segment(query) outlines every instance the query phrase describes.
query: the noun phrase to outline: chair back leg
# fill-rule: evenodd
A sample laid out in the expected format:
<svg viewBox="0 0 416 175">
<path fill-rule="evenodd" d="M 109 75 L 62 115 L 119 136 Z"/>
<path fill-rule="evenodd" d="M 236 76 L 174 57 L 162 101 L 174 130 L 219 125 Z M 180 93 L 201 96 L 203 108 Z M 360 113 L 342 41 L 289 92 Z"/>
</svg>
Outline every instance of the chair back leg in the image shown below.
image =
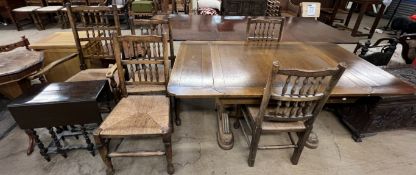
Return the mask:
<svg viewBox="0 0 416 175">
<path fill-rule="evenodd" d="M 252 137 L 250 145 L 250 149 L 248 161 L 248 165 L 251 167 L 253 167 L 255 162 L 256 154 L 258 149 L 258 145 L 260 140 L 261 132 L 262 129 L 260 127 L 256 127 L 256 128 L 252 134 Z"/>
<path fill-rule="evenodd" d="M 312 130 L 312 127 L 309 128 L 304 131 L 306 132 L 299 132 L 298 134 L 298 138 L 299 138 L 296 145 L 297 147 L 295 148 L 291 158 L 291 161 L 293 165 L 297 165 L 302 152 L 307 140 L 308 140 L 310 134 Z"/>
</svg>

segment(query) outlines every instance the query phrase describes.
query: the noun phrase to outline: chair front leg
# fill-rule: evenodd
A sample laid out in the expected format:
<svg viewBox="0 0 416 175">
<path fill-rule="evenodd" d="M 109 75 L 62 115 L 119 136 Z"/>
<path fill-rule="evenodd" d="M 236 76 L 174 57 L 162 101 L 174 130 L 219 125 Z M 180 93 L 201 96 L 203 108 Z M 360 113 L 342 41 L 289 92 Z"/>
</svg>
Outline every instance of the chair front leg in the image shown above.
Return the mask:
<svg viewBox="0 0 416 175">
<path fill-rule="evenodd" d="M 163 135 L 163 140 L 165 148 L 165 152 L 167 163 L 167 170 L 168 174 L 173 174 L 174 172 L 174 167 L 172 161 L 172 156 L 173 158 L 172 151 L 171 134 L 172 133 L 168 133 L 168 134 Z"/>
<path fill-rule="evenodd" d="M 38 20 L 34 12 L 32 12 L 31 11 L 30 16 L 33 22 L 38 30 L 41 30 L 40 26 L 38 24 Z"/>
<path fill-rule="evenodd" d="M 114 172 L 114 170 L 111 159 L 112 158 L 108 157 L 109 151 L 109 140 L 107 140 L 107 141 L 100 137 L 100 135 L 94 134 L 94 140 L 97 146 L 100 156 L 107 167 L 107 171 L 110 173 Z M 99 130 L 98 128 L 97 130 Z"/>
<path fill-rule="evenodd" d="M 251 167 L 253 167 L 255 162 L 256 156 L 257 151 L 259 142 L 260 140 L 261 133 L 261 129 L 260 127 L 256 127 L 256 128 L 252 134 L 252 137 L 250 145 L 250 151 L 248 161 L 248 165 Z"/>
<path fill-rule="evenodd" d="M 297 165 L 301 154 L 306 143 L 312 130 L 312 127 L 308 128 L 303 132 L 300 132 L 298 135 L 299 138 L 297 143 L 296 146 L 297 146 L 294 150 L 293 154 L 291 158 L 291 161 L 293 165 Z"/>
</svg>

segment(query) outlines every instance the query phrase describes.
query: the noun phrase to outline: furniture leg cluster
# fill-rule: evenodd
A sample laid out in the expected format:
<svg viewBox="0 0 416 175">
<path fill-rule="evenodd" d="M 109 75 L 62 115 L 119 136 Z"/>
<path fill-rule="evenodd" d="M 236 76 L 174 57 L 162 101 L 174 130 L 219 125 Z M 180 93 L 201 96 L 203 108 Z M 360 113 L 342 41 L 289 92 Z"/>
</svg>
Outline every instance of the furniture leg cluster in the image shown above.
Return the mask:
<svg viewBox="0 0 416 175">
<path fill-rule="evenodd" d="M 289 148 L 294 149 L 291 159 L 292 164 L 297 165 L 304 147 L 316 148 L 319 140 L 313 132 L 314 123 L 325 104 L 338 103 L 336 110 L 344 115 L 342 120 L 353 129 L 357 138 L 366 133 L 389 126 L 383 121 L 393 121 L 396 114 L 409 112 L 409 116 L 404 117 L 403 123 L 414 124 L 412 117 L 416 110 L 415 87 L 399 79 L 342 48 L 336 43 L 356 43 L 356 39 L 314 20 L 292 17 L 273 17 L 211 16 L 163 15 L 148 19 L 136 19 L 137 14 L 129 13 L 130 34 L 122 34 L 119 21 L 119 8 L 115 5 L 109 7 L 97 2 L 99 6 L 75 6 L 76 3 L 85 4 L 87 0 L 73 0 L 71 5 L 66 6 L 69 22 L 72 29 L 72 35 L 57 33 L 33 46 L 37 50 L 49 50 L 44 54 L 64 50 L 65 56 L 51 62 L 39 70 L 33 70 L 24 76 L 25 83 L 38 78 L 44 84 L 32 86 L 30 91 L 14 100 L 8 107 L 20 128 L 25 130 L 30 139 L 28 154 L 33 150 L 33 144 L 37 145 L 42 156 L 49 162 L 53 153 L 67 157 L 70 150 L 79 148 L 86 149 L 94 156 L 96 148 L 109 173 L 115 173 L 114 157 L 136 157 L 165 156 L 167 174 L 174 174 L 172 140 L 174 125 L 181 125 L 179 103 L 181 98 L 206 98 L 215 100 L 217 116 L 217 140 L 219 147 L 225 150 L 233 149 L 235 137 L 230 122 L 235 119 L 234 128 L 240 128 L 249 145 L 248 166 L 254 166 L 257 150 Z M 125 139 L 143 140 L 149 138 L 157 138 L 163 142 L 163 150 L 138 150 L 120 151 L 119 147 Z M 259 145 L 261 135 L 283 133 L 288 134 L 290 143 L 283 145 Z M 60 79 L 54 80 L 49 74 L 56 75 L 52 68 L 71 60 L 70 72 L 59 73 Z M 176 57 L 173 40 L 196 40 L 182 42 Z M 71 146 L 72 138 L 84 140 L 82 146 Z M 103 121 L 101 116 L 103 111 L 110 113 Z M 167 9 L 167 1 L 162 1 L 163 12 Z M 121 140 L 114 148 L 109 143 Z M 49 81 L 67 81 L 63 83 L 45 83 Z M 42 142 L 46 134 L 50 143 Z M 43 65 L 41 59 L 33 65 Z M 6 45 L 1 51 L 10 51 Z M 47 134 L 42 130 L 38 128 L 47 128 Z M 325 33 L 324 37 L 315 33 Z M 410 105 L 402 101 L 412 101 Z M 27 48 L 28 43 L 20 45 Z M 91 132 L 95 143 L 90 138 Z M 95 124 L 99 126 L 90 128 Z"/>
<path fill-rule="evenodd" d="M 66 158 L 68 157 L 67 153 L 72 150 L 79 149 L 85 149 L 90 152 L 92 156 L 95 156 L 95 150 L 96 148 L 92 142 L 91 143 L 90 137 L 92 130 L 96 128 L 94 127 L 87 130 L 87 126 L 81 125 L 79 127 L 75 127 L 70 129 L 71 130 L 66 129 L 62 129 L 58 127 L 53 127 L 47 128 L 48 132 L 52 139 L 52 141 L 48 144 L 44 144 L 40 139 L 38 132 L 34 129 L 26 129 L 26 132 L 30 138 L 33 138 L 34 142 L 32 143 L 37 145 L 39 149 L 40 153 L 44 158 L 45 160 L 49 161 L 51 160 L 50 156 L 54 154 L 59 154 Z M 79 135 L 83 137 L 85 141 L 85 145 L 81 145 L 75 146 L 72 144 L 68 144 L 68 138 L 74 138 L 79 139 Z"/>
<path fill-rule="evenodd" d="M 89 150 L 94 156 L 94 146 L 89 137 L 89 133 L 94 128 L 86 127 L 86 124 L 94 123 L 98 124 L 102 122 L 101 115 L 102 107 L 110 108 L 113 97 L 106 79 L 101 81 L 87 81 L 77 82 L 55 83 L 47 85 L 41 85 L 37 88 L 33 88 L 30 92 L 14 100 L 8 107 L 10 111 L 20 128 L 25 129 L 30 139 L 28 154 L 33 150 L 33 144 L 36 143 L 40 150 L 41 155 L 47 160 L 50 160 L 49 154 L 60 154 L 66 158 L 66 152 L 73 149 L 83 148 Z M 70 147 L 63 144 L 65 139 L 73 136 L 77 138 L 82 135 L 85 140 L 86 146 Z M 40 139 L 35 128 L 47 128 L 52 139 L 51 143 L 45 145 Z M 75 115 L 73 111 L 78 111 Z M 74 125 L 80 125 L 75 128 Z"/>
</svg>

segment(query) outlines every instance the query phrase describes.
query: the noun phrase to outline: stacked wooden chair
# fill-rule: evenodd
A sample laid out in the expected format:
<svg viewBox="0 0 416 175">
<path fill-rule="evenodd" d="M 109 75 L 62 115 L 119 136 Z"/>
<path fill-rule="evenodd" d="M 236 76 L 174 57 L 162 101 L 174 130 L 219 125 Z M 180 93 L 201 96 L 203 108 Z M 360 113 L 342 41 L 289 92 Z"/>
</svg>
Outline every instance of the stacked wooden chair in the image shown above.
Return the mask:
<svg viewBox="0 0 416 175">
<path fill-rule="evenodd" d="M 278 17 L 273 17 L 259 18 L 253 19 L 249 17 L 247 22 L 246 35 L 247 41 L 251 43 L 262 44 L 269 44 L 278 43 L 280 42 L 282 38 L 284 22 L 285 22 L 284 18 Z"/>
<path fill-rule="evenodd" d="M 315 71 L 307 70 L 281 69 L 278 62 L 274 62 L 271 70 L 268 76 L 267 82 L 260 105 L 250 105 L 244 106 L 242 110 L 244 118 L 239 120 L 235 126 L 240 126 L 247 140 L 250 150 L 248 161 L 248 166 L 254 166 L 256 155 L 258 149 L 272 149 L 295 148 L 291 159 L 292 164 L 296 165 L 299 159 L 306 142 L 312 130 L 314 122 L 329 97 L 330 93 L 337 83 L 346 68 L 345 64 L 341 63 L 335 68 Z M 281 132 L 288 132 L 291 144 L 285 145 L 277 145 L 259 146 L 260 137 L 265 134 L 278 133 Z M 297 141 L 292 137 L 291 132 L 297 133 L 298 139 Z M 249 138 L 248 134 L 252 135 Z"/>
<path fill-rule="evenodd" d="M 267 0 L 267 5 L 265 15 L 268 16 L 281 16 L 281 12 L 280 1 L 276 0 Z"/>
<path fill-rule="evenodd" d="M 65 21 L 66 15 L 62 10 L 64 7 L 64 0 L 45 0 L 46 4 L 46 6 L 35 10 L 37 17 L 40 14 L 51 14 L 49 13 L 55 14 L 58 18 L 58 19 L 61 24 L 61 28 L 65 28 Z M 38 22 L 42 29 L 45 29 L 44 25 L 42 21 L 39 16 L 39 21 L 40 22 Z"/>
<path fill-rule="evenodd" d="M 65 81 L 85 81 L 109 79 L 113 91 L 117 99 L 118 93 L 118 86 L 113 73 L 118 69 L 116 65 L 111 66 L 104 64 L 107 63 L 114 63 L 113 41 L 111 35 L 119 36 L 121 33 L 116 7 L 90 7 L 86 6 L 72 7 L 67 3 L 69 21 L 72 28 L 73 33 L 78 52 L 55 61 L 46 66 L 36 74 L 30 77 L 31 79 L 40 78 L 47 82 L 44 75 L 58 65 L 63 63 L 78 56 L 81 64 L 81 71 Z M 93 61 L 103 63 L 105 68 L 97 68 L 87 69 L 87 63 L 90 67 Z M 82 47 L 81 42 L 90 42 L 89 46 L 85 48 Z M 75 19 L 75 15 L 80 17 L 81 21 L 77 23 Z"/>
<path fill-rule="evenodd" d="M 105 66 L 109 63 L 114 63 L 114 54 L 112 49 L 113 45 L 111 35 L 121 35 L 120 23 L 117 9 L 115 5 L 111 7 L 103 6 L 94 6 L 96 7 L 85 6 L 73 7 L 67 4 L 69 21 L 70 23 L 79 53 L 81 68 L 84 69 L 90 66 L 92 67 L 97 66 L 101 63 Z M 86 41 L 87 41 L 93 44 L 90 48 L 83 50 L 80 43 Z M 81 18 L 77 22 L 76 17 Z"/>
<path fill-rule="evenodd" d="M 41 0 L 25 0 L 27 6 L 17 8 L 12 10 L 12 17 L 14 18 L 13 20 L 15 23 L 17 29 L 19 32 L 22 28 L 21 27 L 19 14 L 29 14 L 33 22 L 38 30 L 42 30 L 42 25 L 39 23 L 40 21 L 38 14 L 37 16 L 35 11 L 38 9 L 42 8 L 44 5 L 43 1 Z"/>
<path fill-rule="evenodd" d="M 150 36 L 113 36 L 114 42 L 115 55 L 121 92 L 123 97 L 113 110 L 94 133 L 95 142 L 101 146 L 99 149 L 100 154 L 109 171 L 114 172 L 111 159 L 115 157 L 129 157 L 166 156 L 167 162 L 167 171 L 170 175 L 174 173 L 174 168 L 172 163 L 171 122 L 170 117 L 171 109 L 169 99 L 166 94 L 162 95 L 136 95 L 128 90 L 127 85 L 134 85 L 138 86 L 145 85 L 163 85 L 165 89 L 169 80 L 170 66 L 168 55 L 167 34 L 161 36 L 152 35 Z M 109 146 L 110 139 L 121 138 L 125 139 L 132 138 L 145 138 L 147 137 L 161 137 L 165 146 L 165 151 L 117 152 L 117 147 L 115 151 L 110 151 Z M 129 77 L 125 77 L 125 71 L 128 72 Z M 144 52 L 138 51 L 144 48 Z M 122 60 L 122 53 L 124 57 Z M 129 79 L 132 81 L 125 81 Z"/>
</svg>

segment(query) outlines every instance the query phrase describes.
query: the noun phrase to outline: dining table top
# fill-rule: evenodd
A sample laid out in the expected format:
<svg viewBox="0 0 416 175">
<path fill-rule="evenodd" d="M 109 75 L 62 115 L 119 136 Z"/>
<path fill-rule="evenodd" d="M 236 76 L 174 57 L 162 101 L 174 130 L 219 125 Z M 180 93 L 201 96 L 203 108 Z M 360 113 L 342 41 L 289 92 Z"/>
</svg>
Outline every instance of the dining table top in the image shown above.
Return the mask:
<svg viewBox="0 0 416 175">
<path fill-rule="evenodd" d="M 152 19 L 165 19 L 169 18 L 172 28 L 173 39 L 177 41 L 242 41 L 246 40 L 247 16 L 227 16 L 193 15 L 181 15 L 173 14 L 168 16 L 164 15 L 157 15 Z M 284 17 L 285 19 L 282 41 L 315 42 L 326 42 L 340 44 L 353 44 L 358 43 L 359 39 L 351 36 L 348 32 L 336 29 L 312 18 L 296 17 Z"/>
<path fill-rule="evenodd" d="M 266 79 L 271 67 L 273 61 L 279 61 L 281 67 L 287 68 L 313 70 L 334 67 L 341 62 L 345 62 L 348 67 L 331 93 L 331 97 L 349 97 L 372 96 L 397 95 L 407 95 L 416 93 L 416 89 L 412 86 L 406 83 L 378 67 L 362 59 L 341 47 L 336 44 L 319 42 L 282 42 L 277 45 L 260 45 L 250 44 L 240 41 L 186 41 L 182 42 L 173 68 L 168 86 L 168 92 L 173 95 L 185 98 L 196 98 L 207 97 L 222 98 L 261 97 L 266 83 Z"/>
</svg>

